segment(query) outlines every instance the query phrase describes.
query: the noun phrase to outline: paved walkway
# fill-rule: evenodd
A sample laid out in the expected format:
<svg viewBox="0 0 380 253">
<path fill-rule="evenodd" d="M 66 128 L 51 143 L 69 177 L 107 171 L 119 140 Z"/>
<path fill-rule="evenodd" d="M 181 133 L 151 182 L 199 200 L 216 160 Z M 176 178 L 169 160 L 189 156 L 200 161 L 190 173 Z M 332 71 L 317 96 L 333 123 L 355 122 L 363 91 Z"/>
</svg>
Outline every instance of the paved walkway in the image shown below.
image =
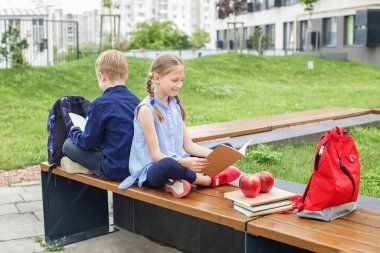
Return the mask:
<svg viewBox="0 0 380 253">
<path fill-rule="evenodd" d="M 0 252 L 9 253 L 31 253 L 49 251 L 43 246 L 43 242 L 38 242 L 44 239 L 44 233 L 41 186 L 40 180 L 31 182 L 23 183 L 8 186 L 0 187 Z M 65 246 L 61 252 L 106 253 L 123 253 L 127 252 L 150 253 L 175 253 L 180 251 L 170 247 L 165 246 L 139 235 L 135 234 L 121 228 L 120 231 L 99 237 Z M 112 225 L 112 209 L 110 208 L 111 217 L 110 222 Z"/>
</svg>

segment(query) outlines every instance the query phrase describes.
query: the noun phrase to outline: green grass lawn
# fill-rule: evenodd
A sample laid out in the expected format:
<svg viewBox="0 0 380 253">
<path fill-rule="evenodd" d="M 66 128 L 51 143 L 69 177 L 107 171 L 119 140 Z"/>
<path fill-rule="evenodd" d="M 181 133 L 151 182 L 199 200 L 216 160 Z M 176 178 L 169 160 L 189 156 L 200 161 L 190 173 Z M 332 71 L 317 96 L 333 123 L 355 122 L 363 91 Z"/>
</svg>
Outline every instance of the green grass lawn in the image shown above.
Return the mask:
<svg viewBox="0 0 380 253">
<path fill-rule="evenodd" d="M 380 108 L 380 67 L 370 66 L 351 62 L 335 61 L 303 56 L 275 57 L 262 57 L 233 54 L 226 54 L 199 58 L 185 61 L 186 69 L 185 85 L 180 95 L 181 101 L 188 113 L 187 125 L 192 125 L 300 111 L 334 106 L 364 108 Z M 47 139 L 46 122 L 50 108 L 56 99 L 63 95 L 80 94 L 91 100 L 100 95 L 101 91 L 98 87 L 94 71 L 94 57 L 51 67 L 40 67 L 5 70 L 0 68 L 0 138 L 1 142 L 0 153 L 0 170 L 20 168 L 46 160 L 46 145 Z M 250 164 L 246 158 L 239 164 L 243 170 L 270 170 L 279 178 L 305 183 L 310 173 L 315 143 L 292 147 L 264 147 L 265 154 L 271 156 L 272 152 L 279 157 L 277 163 L 270 160 L 266 163 Z M 362 160 L 364 178 L 370 182 L 379 182 L 378 170 L 379 164 L 375 150 L 380 150 L 380 144 L 377 140 L 369 141 L 373 135 L 379 137 L 380 129 L 360 129 L 355 132 Z M 127 86 L 141 98 L 146 96 L 144 81 L 151 62 L 147 59 L 129 58 L 129 68 L 130 72 Z M 364 194 L 380 197 L 379 190 L 366 190 Z M 308 60 L 313 60 L 315 69 L 311 71 L 306 68 Z M 379 183 L 369 183 L 379 187 Z"/>
</svg>

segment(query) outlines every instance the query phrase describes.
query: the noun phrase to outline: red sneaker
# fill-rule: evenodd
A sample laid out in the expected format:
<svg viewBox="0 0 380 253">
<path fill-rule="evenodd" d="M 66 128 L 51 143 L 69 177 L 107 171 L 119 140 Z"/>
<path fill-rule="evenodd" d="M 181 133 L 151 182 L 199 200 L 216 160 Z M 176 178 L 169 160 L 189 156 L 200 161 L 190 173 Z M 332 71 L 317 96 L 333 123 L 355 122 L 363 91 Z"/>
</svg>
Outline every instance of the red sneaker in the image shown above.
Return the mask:
<svg viewBox="0 0 380 253">
<path fill-rule="evenodd" d="M 172 195 L 178 198 L 180 198 L 187 195 L 191 190 L 191 185 L 188 181 L 184 180 L 168 180 L 166 184 L 165 185 L 165 190 L 168 192 L 172 193 Z"/>
<path fill-rule="evenodd" d="M 212 182 L 211 187 L 215 187 L 229 183 L 235 180 L 239 177 L 241 173 L 238 168 L 234 167 L 235 166 L 231 166 L 229 167 L 217 175 L 215 176 L 210 176 L 212 180 Z"/>
</svg>

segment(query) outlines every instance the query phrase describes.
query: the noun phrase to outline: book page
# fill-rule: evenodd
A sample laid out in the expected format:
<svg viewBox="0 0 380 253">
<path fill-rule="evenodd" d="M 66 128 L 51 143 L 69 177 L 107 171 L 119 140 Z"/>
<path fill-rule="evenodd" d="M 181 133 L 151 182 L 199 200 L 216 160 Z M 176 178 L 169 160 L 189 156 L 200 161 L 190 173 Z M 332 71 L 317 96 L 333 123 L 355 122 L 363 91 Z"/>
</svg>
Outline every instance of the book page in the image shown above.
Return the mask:
<svg viewBox="0 0 380 253">
<path fill-rule="evenodd" d="M 239 149 L 239 152 L 243 154 L 244 156 L 246 153 L 246 149 L 251 142 L 253 140 L 251 139 Z"/>
<path fill-rule="evenodd" d="M 85 126 L 87 122 L 85 118 L 77 114 L 73 113 L 69 113 L 69 115 L 71 119 L 74 126 L 76 126 L 80 127 L 80 128 L 83 132 L 85 128 Z"/>
</svg>

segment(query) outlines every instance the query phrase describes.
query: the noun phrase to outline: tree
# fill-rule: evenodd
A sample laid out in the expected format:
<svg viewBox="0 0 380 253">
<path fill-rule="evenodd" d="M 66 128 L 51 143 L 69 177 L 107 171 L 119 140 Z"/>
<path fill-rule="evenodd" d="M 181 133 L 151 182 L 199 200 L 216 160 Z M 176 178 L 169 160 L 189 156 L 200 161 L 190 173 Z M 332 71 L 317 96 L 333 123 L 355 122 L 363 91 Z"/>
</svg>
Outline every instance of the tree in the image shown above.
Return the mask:
<svg viewBox="0 0 380 253">
<path fill-rule="evenodd" d="M 102 5 L 103 7 L 108 9 L 108 15 L 110 19 L 110 29 L 109 46 L 110 44 L 113 49 L 115 46 L 115 37 L 119 38 L 120 22 L 120 15 L 112 15 L 112 9 L 119 9 L 120 7 L 120 2 L 117 0 L 114 1 L 110 0 L 102 0 Z M 102 47 L 102 42 L 103 36 L 102 32 L 103 20 L 103 16 L 102 14 L 101 23 L 101 32 L 100 37 L 101 35 L 100 42 L 100 50 Z M 116 31 L 116 23 L 118 23 L 117 33 Z M 116 21 L 116 17 L 118 17 L 118 22 Z"/>
<path fill-rule="evenodd" d="M 251 45 L 253 49 L 257 50 L 257 51 L 259 55 L 263 55 L 264 51 L 269 48 L 269 37 L 263 34 L 262 29 L 261 27 L 256 27 L 255 32 L 250 36 L 248 40 Z"/>
<path fill-rule="evenodd" d="M 190 42 L 191 46 L 194 48 L 201 48 L 206 43 L 210 42 L 210 36 L 205 30 L 201 29 L 197 29 L 193 34 L 191 39 Z"/>
<path fill-rule="evenodd" d="M 234 22 L 227 22 L 227 29 L 229 29 L 229 24 L 232 24 L 234 33 L 233 40 L 233 44 L 236 45 L 237 36 L 236 33 L 236 24 L 240 24 L 242 28 L 244 26 L 243 22 L 236 22 L 236 16 L 242 14 L 247 11 L 247 0 L 220 0 L 216 3 L 216 7 L 218 11 L 218 16 L 221 20 L 222 19 L 228 18 L 232 13 L 234 17 Z M 240 48 L 242 52 L 242 42 L 240 46 Z"/>
<path fill-rule="evenodd" d="M 218 16 L 220 19 L 224 19 L 228 17 L 229 17 L 230 14 L 235 14 L 233 15 L 237 16 L 243 13 L 247 10 L 247 0 L 220 0 L 216 3 L 216 7 L 218 10 Z"/>
<path fill-rule="evenodd" d="M 161 50 L 168 49 L 182 49 L 190 47 L 188 36 L 178 29 L 178 27 L 171 21 L 166 21 L 162 22 L 156 21 L 146 21 L 148 22 L 137 23 L 137 29 L 132 34 L 133 39 L 129 45 L 129 49 L 136 49 L 140 48 Z"/>
<path fill-rule="evenodd" d="M 23 50 L 28 48 L 28 44 L 26 39 L 21 39 L 20 36 L 20 32 L 18 27 L 12 27 L 12 25 L 9 25 L 8 30 L 4 32 L 3 32 L 1 40 L 0 49 L 0 54 L 4 57 L 7 62 L 10 57 L 11 61 L 11 66 L 13 67 L 18 66 L 27 65 L 27 63 L 24 58 L 23 54 Z"/>
<path fill-rule="evenodd" d="M 303 9 L 309 13 L 308 28 L 308 33 L 306 39 L 306 49 L 310 43 L 310 33 L 312 30 L 312 24 L 311 22 L 312 12 L 314 9 L 314 4 L 319 0 L 303 0 L 299 1 L 304 5 L 305 8 Z"/>
</svg>

